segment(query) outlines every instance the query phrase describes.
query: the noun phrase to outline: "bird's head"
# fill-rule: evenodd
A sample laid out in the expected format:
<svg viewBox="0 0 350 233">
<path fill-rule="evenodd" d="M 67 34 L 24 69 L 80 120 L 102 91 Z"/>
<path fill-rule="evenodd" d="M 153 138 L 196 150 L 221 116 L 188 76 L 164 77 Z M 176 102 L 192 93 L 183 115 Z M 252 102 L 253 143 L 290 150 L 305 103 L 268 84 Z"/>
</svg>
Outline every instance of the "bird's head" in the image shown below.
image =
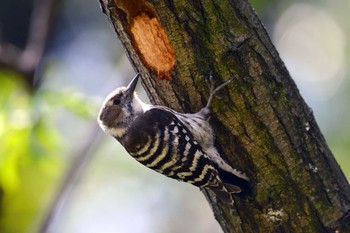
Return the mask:
<svg viewBox="0 0 350 233">
<path fill-rule="evenodd" d="M 138 73 L 129 84 L 127 87 L 120 87 L 115 90 L 107 96 L 102 106 L 97 120 L 101 128 L 107 133 L 119 139 L 124 135 L 129 125 L 141 114 L 145 111 L 147 105 L 142 102 L 138 97 L 135 91 L 136 86 L 140 75 Z"/>
</svg>

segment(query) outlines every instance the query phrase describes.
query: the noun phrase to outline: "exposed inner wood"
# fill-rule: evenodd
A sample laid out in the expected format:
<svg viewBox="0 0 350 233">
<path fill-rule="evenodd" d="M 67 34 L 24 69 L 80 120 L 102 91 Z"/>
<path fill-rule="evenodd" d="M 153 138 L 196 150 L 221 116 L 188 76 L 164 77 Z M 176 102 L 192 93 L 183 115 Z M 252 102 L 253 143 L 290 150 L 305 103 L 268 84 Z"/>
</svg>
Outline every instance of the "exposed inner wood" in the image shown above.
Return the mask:
<svg viewBox="0 0 350 233">
<path fill-rule="evenodd" d="M 140 53 L 139 55 L 144 65 L 150 68 L 156 72 L 160 78 L 170 79 L 169 71 L 171 70 L 175 63 L 175 52 L 170 44 L 167 36 L 164 30 L 160 24 L 157 18 L 151 18 L 145 13 L 142 12 L 133 19 L 132 24 L 130 28 L 131 34 L 132 32 L 134 46 L 137 48 Z"/>
</svg>

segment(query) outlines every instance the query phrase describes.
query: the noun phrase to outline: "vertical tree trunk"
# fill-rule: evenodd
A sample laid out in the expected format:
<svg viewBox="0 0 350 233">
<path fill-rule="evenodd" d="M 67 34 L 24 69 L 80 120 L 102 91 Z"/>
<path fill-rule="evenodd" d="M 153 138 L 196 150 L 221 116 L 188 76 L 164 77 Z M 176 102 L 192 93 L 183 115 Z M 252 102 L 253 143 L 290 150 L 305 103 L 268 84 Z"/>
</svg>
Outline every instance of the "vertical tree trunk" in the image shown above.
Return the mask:
<svg viewBox="0 0 350 233">
<path fill-rule="evenodd" d="M 305 103 L 278 54 L 259 19 L 246 0 L 198 0 L 194 1 L 176 0 L 100 0 L 102 8 L 114 27 L 135 69 L 142 74 L 144 87 L 148 93 L 152 103 L 165 105 L 181 112 L 196 112 L 204 105 L 208 96 L 208 88 L 203 78 L 212 72 L 216 82 L 220 83 L 233 76 L 235 80 L 225 91 L 221 91 L 222 99 L 214 102 L 213 116 L 211 121 L 217 138 L 217 145 L 222 154 L 233 166 L 245 171 L 250 178 L 253 189 L 252 195 L 246 198 L 236 197 L 234 206 L 227 206 L 210 195 L 206 194 L 216 217 L 225 232 L 337 232 L 350 232 L 350 190 L 349 185 L 327 145 L 315 121 L 312 111 Z"/>
</svg>

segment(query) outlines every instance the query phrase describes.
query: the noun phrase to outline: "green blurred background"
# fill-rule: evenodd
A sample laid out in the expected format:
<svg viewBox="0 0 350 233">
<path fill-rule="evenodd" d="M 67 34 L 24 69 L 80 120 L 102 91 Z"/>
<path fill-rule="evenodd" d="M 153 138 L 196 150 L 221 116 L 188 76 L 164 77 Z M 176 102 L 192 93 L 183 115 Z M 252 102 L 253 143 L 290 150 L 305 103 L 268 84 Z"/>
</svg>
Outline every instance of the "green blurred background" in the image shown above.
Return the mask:
<svg viewBox="0 0 350 233">
<path fill-rule="evenodd" d="M 126 84 L 133 77 L 134 73 L 109 22 L 101 11 L 97 0 L 57 1 L 49 38 L 41 61 L 35 71 L 34 80 L 35 86 L 28 85 L 28 77 L 5 66 L 0 67 L 0 233 L 38 232 L 56 202 L 54 214 L 46 227 L 50 233 L 117 233 L 177 233 L 206 233 L 221 232 L 204 197 L 195 187 L 165 178 L 137 164 L 113 138 L 106 136 L 96 127 L 96 117 L 104 97 L 115 88 Z M 350 178 L 350 127 L 349 56 L 350 26 L 348 12 L 350 1 L 346 0 L 289 1 L 285 0 L 254 0 L 252 3 L 306 101 L 312 109 L 323 133 L 346 176 Z M 28 0 L 0 0 L 0 46 L 7 43 L 22 49 L 25 45 L 33 2 Z M 143 90 L 139 87 L 141 98 L 146 99 Z M 55 201 L 59 193 L 61 197 L 60 202 Z"/>
</svg>

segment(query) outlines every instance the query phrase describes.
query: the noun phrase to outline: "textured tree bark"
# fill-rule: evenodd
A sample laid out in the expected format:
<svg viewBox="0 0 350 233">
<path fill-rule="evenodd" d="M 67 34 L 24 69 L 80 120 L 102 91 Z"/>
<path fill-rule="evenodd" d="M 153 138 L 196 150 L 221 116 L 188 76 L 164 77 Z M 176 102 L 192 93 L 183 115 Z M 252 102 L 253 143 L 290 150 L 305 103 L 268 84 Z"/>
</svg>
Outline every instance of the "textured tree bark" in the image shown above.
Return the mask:
<svg viewBox="0 0 350 233">
<path fill-rule="evenodd" d="M 224 232 L 350 232 L 350 187 L 327 145 L 315 121 L 312 111 L 305 103 L 256 14 L 247 0 L 198 0 L 194 1 L 176 0 L 100 0 L 102 8 L 115 29 L 135 69 L 142 74 L 144 87 L 148 93 L 152 103 L 165 105 L 181 112 L 196 112 L 205 104 L 209 92 L 204 77 L 212 72 L 217 85 L 231 77 L 236 77 L 231 85 L 221 93 L 221 99 L 214 100 L 213 113 L 211 122 L 217 137 L 217 145 L 223 156 L 235 167 L 245 171 L 251 179 L 253 193 L 245 198 L 235 197 L 235 206 L 227 206 L 208 193 L 206 195 Z M 167 81 L 158 78 L 172 79 Z"/>
</svg>

